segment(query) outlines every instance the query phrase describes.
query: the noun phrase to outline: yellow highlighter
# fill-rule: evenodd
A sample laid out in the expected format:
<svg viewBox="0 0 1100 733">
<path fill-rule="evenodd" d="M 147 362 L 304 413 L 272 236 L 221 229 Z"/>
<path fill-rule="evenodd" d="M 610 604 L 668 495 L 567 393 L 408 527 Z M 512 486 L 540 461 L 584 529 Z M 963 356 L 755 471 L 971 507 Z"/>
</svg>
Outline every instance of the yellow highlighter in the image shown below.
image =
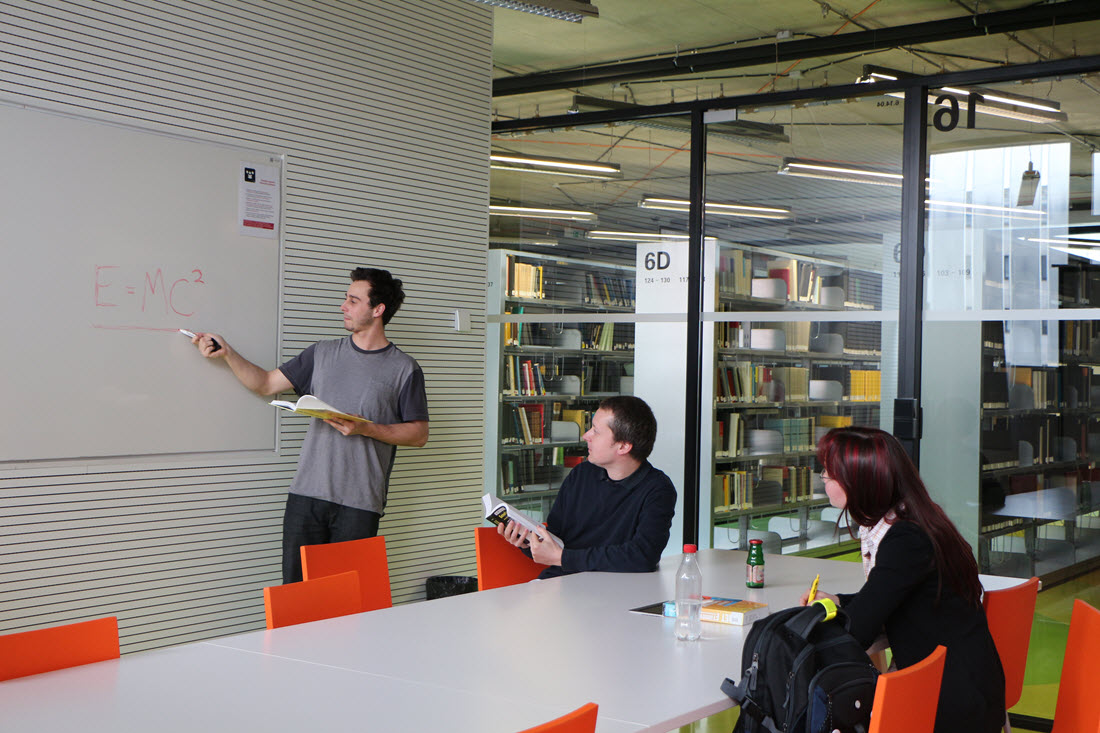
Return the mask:
<svg viewBox="0 0 1100 733">
<path fill-rule="evenodd" d="M 820 574 L 817 574 L 814 580 L 811 585 L 809 593 L 807 599 L 807 604 L 812 603 L 815 599 L 818 586 L 820 578 Z"/>
</svg>

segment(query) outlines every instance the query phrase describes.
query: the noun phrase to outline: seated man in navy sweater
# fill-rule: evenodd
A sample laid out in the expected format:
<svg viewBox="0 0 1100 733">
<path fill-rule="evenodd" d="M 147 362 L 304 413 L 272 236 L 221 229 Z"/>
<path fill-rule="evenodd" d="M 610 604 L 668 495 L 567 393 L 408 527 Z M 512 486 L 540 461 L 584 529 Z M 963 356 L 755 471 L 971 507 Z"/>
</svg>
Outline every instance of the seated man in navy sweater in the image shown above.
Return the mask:
<svg viewBox="0 0 1100 733">
<path fill-rule="evenodd" d="M 546 522 L 548 530 L 561 539 L 566 547 L 562 550 L 552 541 L 544 541 L 511 522 L 497 527 L 499 533 L 539 563 L 548 566 L 538 577 L 547 578 L 583 571 L 654 572 L 669 538 L 676 500 L 676 491 L 670 479 L 647 460 L 655 442 L 657 427 L 652 410 L 643 400 L 632 396 L 615 396 L 602 401 L 592 420 L 592 428 L 582 436 L 588 446 L 588 460 L 574 467 L 563 482 Z"/>
</svg>

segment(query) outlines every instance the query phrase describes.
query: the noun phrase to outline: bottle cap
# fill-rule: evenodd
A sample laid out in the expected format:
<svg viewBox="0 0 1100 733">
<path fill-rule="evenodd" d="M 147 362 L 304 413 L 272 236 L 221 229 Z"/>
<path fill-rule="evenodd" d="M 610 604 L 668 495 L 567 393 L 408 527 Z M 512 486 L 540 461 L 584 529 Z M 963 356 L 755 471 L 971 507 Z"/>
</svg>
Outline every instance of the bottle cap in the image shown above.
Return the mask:
<svg viewBox="0 0 1100 733">
<path fill-rule="evenodd" d="M 684 553 L 690 554 L 697 552 L 697 546 L 694 544 L 685 544 L 683 549 Z"/>
<path fill-rule="evenodd" d="M 760 539 L 750 539 L 749 541 L 750 545 L 758 545 L 762 544 L 762 540 Z"/>
</svg>

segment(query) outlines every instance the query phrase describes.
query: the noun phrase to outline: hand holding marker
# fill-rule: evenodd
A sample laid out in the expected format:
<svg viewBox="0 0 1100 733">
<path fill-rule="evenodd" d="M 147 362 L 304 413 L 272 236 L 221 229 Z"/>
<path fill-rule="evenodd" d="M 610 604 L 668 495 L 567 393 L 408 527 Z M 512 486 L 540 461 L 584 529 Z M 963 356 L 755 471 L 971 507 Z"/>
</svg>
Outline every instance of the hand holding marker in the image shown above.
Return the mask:
<svg viewBox="0 0 1100 733">
<path fill-rule="evenodd" d="M 197 338 L 197 334 L 191 331 L 182 328 L 178 329 L 180 333 L 192 339 Z M 212 351 L 217 352 L 221 347 L 219 343 L 218 343 L 216 339 L 211 339 L 212 343 Z"/>
</svg>

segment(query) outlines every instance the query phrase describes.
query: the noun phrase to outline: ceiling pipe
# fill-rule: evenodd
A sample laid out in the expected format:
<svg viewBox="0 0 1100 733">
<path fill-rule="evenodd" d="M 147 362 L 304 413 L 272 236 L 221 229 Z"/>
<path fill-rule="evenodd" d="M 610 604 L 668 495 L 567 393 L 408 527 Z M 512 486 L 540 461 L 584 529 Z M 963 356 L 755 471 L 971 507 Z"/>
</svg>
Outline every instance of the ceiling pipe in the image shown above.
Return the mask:
<svg viewBox="0 0 1100 733">
<path fill-rule="evenodd" d="M 1005 11 L 1000 11 L 816 38 L 633 62 L 614 63 L 562 71 L 543 72 L 496 79 L 493 84 L 493 97 L 576 88 L 597 84 L 607 84 L 763 65 L 786 61 L 897 47 L 909 44 L 952 40 L 1096 20 L 1100 20 L 1100 4 L 1095 0 L 1068 0 Z"/>
</svg>

